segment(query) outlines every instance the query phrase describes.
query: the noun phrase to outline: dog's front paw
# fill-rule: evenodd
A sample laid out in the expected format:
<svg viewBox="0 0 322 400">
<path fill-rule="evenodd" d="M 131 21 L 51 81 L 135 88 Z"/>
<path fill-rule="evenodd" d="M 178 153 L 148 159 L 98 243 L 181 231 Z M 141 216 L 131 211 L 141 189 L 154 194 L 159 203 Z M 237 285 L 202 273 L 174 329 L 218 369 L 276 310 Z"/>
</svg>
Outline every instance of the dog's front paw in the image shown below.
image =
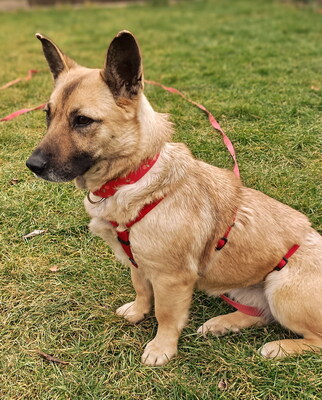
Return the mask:
<svg viewBox="0 0 322 400">
<path fill-rule="evenodd" d="M 149 311 L 147 309 L 146 312 L 139 310 L 134 300 L 133 302 L 127 303 L 120 307 L 116 310 L 116 314 L 123 317 L 128 321 L 131 323 L 136 324 L 144 320 L 146 316 Z"/>
<path fill-rule="evenodd" d="M 145 365 L 152 366 L 161 366 L 167 364 L 170 360 L 172 358 L 177 354 L 177 346 L 165 345 L 160 343 L 157 339 L 153 339 L 152 341 L 148 343 L 142 356 L 141 360 Z"/>
</svg>

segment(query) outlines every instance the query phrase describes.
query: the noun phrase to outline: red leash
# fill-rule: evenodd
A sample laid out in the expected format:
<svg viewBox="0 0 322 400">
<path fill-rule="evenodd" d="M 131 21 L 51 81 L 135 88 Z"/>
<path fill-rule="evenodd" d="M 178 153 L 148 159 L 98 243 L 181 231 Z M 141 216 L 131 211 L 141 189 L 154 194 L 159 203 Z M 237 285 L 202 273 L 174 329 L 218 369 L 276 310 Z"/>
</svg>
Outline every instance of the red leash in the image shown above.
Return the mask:
<svg viewBox="0 0 322 400">
<path fill-rule="evenodd" d="M 0 87 L 0 91 L 1 90 L 5 89 L 19 82 L 24 80 L 26 81 L 30 80 L 33 76 L 35 74 L 39 72 L 38 70 L 29 70 L 26 76 L 21 78 L 18 78 L 12 81 L 11 81 Z"/>
<path fill-rule="evenodd" d="M 180 96 L 190 103 L 194 105 L 200 109 L 207 114 L 209 121 L 213 128 L 221 133 L 224 143 L 232 158 L 234 162 L 234 166 L 233 170 L 236 176 L 240 179 L 240 174 L 237 161 L 235 150 L 232 143 L 219 124 L 215 118 L 208 109 L 207 109 L 202 105 L 190 99 L 177 89 L 170 87 L 164 86 L 163 84 L 153 81 L 145 80 L 146 83 L 153 85 L 158 86 L 169 92 L 174 93 Z"/>
<path fill-rule="evenodd" d="M 18 116 L 31 111 L 43 109 L 44 108 L 46 104 L 43 104 L 34 108 L 27 108 L 16 111 L 12 113 L 7 116 L 0 119 L 0 122 L 5 121 L 9 121 L 13 119 Z"/>
<path fill-rule="evenodd" d="M 14 112 L 2 118 L 0 118 L 0 122 L 9 121 L 17 117 L 18 116 L 31 111 L 43 109 L 45 107 L 45 103 L 41 105 L 33 108 L 25 108 Z M 22 81 L 27 81 L 31 79 L 32 79 L 33 75 L 39 72 L 38 70 L 29 70 L 26 76 L 21 78 L 18 78 L 12 81 L 11 81 L 0 87 L 0 91 L 8 88 L 13 85 Z"/>
</svg>

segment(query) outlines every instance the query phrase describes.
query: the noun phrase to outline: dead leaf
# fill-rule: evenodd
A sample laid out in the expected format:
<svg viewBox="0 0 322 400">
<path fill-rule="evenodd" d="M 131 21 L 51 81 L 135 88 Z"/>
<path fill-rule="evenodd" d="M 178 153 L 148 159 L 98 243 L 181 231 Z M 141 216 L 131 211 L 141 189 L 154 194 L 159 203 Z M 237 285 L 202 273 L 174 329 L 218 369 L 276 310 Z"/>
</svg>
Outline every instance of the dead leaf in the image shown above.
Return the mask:
<svg viewBox="0 0 322 400">
<path fill-rule="evenodd" d="M 47 229 L 43 230 L 35 230 L 23 236 L 24 239 L 32 238 L 33 237 L 47 232 Z"/>
<path fill-rule="evenodd" d="M 221 379 L 218 384 L 219 391 L 220 390 L 222 391 L 227 390 L 228 385 L 226 380 L 225 379 Z"/>
<path fill-rule="evenodd" d="M 43 352 L 39 350 L 36 350 L 37 354 L 47 361 L 64 365 L 68 365 L 69 363 L 70 362 L 63 361 L 50 355 Z"/>
<path fill-rule="evenodd" d="M 59 269 L 60 268 L 56 265 L 54 265 L 50 267 L 49 270 L 49 271 L 53 272 L 57 272 Z"/>
<path fill-rule="evenodd" d="M 315 91 L 319 91 L 320 89 L 321 88 L 313 85 L 312 84 L 311 89 Z"/>
<path fill-rule="evenodd" d="M 21 181 L 18 179 L 15 178 L 11 179 L 9 183 L 12 185 L 15 185 L 19 183 Z"/>
</svg>

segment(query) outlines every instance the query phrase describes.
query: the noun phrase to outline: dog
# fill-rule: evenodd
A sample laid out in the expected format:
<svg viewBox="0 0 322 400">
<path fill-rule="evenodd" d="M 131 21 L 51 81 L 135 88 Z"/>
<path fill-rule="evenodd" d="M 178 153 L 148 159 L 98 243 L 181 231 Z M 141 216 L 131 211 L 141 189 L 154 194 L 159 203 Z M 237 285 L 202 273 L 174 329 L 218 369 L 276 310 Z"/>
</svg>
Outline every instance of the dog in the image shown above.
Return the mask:
<svg viewBox="0 0 322 400">
<path fill-rule="evenodd" d="M 89 227 L 92 232 L 105 240 L 113 249 L 119 260 L 131 268 L 131 276 L 136 295 L 135 300 L 118 308 L 116 313 L 135 325 L 143 320 L 154 304 L 158 327 L 156 336 L 147 345 L 142 356 L 142 363 L 152 366 L 164 365 L 177 354 L 178 338 L 187 320 L 194 289 L 200 289 L 214 297 L 228 292 L 229 297 L 261 310 L 258 315 L 249 315 L 239 311 L 211 318 L 198 329 L 198 333 L 219 335 L 253 326 L 263 326 L 275 320 L 303 338 L 273 341 L 265 344 L 258 351 L 266 358 L 282 357 L 307 351 L 320 351 L 322 347 L 322 238 L 311 226 L 306 216 L 258 191 L 245 187 L 231 171 L 215 167 L 194 158 L 184 144 L 171 142 L 173 127 L 167 115 L 155 112 L 143 93 L 144 82 L 140 48 L 134 36 L 129 31 L 122 31 L 111 41 L 103 69 L 89 69 L 81 66 L 64 54 L 54 42 L 40 34 L 36 34 L 42 45 L 44 54 L 54 79 L 54 90 L 46 107 L 47 133 L 25 164 L 39 177 L 52 182 L 67 182 L 75 179 L 76 187 L 89 190 L 84 203 L 91 220 Z"/>
</svg>

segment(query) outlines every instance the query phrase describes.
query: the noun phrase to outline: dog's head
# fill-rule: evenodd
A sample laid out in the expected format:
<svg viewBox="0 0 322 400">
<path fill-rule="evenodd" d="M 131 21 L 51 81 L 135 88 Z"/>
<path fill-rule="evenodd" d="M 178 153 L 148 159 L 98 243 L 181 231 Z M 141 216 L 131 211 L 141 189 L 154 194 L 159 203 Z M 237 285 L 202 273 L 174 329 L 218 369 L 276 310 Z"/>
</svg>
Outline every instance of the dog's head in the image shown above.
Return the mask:
<svg viewBox="0 0 322 400">
<path fill-rule="evenodd" d="M 27 161 L 26 164 L 37 176 L 50 181 L 60 182 L 69 181 L 84 174 L 93 169 L 99 170 L 102 164 L 115 159 L 129 157 L 135 151 L 140 139 L 137 117 L 137 109 L 143 86 L 143 76 L 140 51 L 135 39 L 130 32 L 122 31 L 113 40 L 108 49 L 104 69 L 90 69 L 80 66 L 68 57 L 49 39 L 39 34 L 35 35 L 42 43 L 43 50 L 53 76 L 55 84 L 55 88 L 45 109 L 47 122 L 47 133 Z"/>
</svg>

